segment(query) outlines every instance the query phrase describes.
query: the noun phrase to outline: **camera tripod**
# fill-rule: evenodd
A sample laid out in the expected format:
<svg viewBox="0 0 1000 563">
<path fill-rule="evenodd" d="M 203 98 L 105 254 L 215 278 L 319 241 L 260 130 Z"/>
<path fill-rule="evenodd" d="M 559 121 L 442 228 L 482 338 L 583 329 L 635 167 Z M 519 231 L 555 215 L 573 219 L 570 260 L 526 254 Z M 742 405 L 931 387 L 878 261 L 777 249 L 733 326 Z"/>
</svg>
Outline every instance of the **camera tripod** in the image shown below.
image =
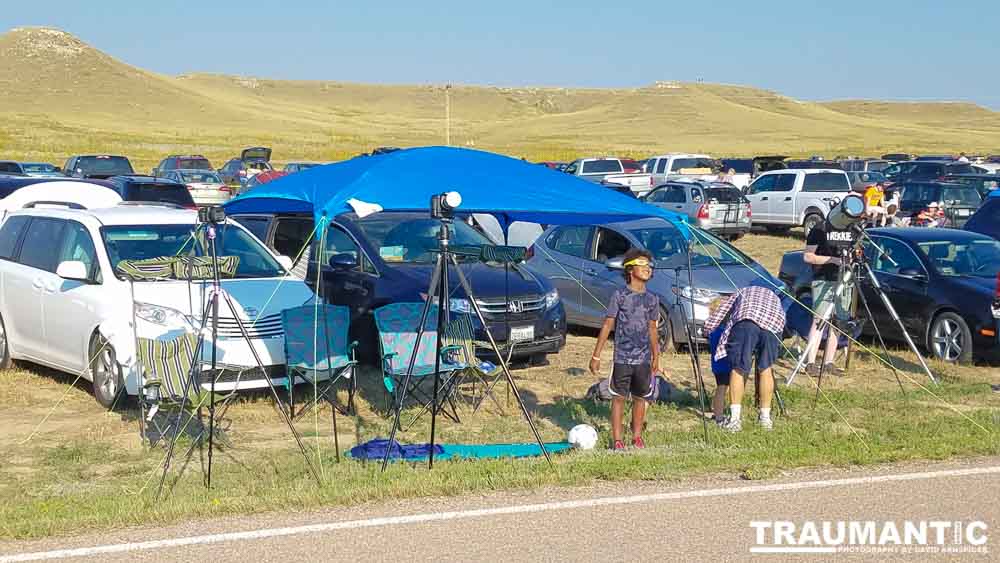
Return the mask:
<svg viewBox="0 0 1000 563">
<path fill-rule="evenodd" d="M 432 216 L 441 222 L 438 238 L 439 247 L 436 251 L 436 261 L 417 331 L 414 345 L 396 405 L 394 419 L 381 469 L 383 473 L 387 468 L 396 434 L 399 429 L 402 410 L 411 381 L 416 360 L 420 349 L 425 326 L 432 306 L 436 301 L 438 305 L 435 342 L 435 364 L 431 405 L 430 447 L 428 467 L 433 468 L 436 433 L 436 420 L 439 409 L 440 367 L 443 338 L 450 320 L 449 303 L 449 267 L 453 266 L 470 305 L 483 328 L 492 349 L 497 357 L 504 375 L 541 451 L 551 466 L 551 458 L 531 417 L 509 370 L 508 363 L 496 342 L 474 294 L 471 285 L 459 266 L 456 254 L 450 249 L 450 231 L 453 220 L 447 207 L 444 211 L 436 195 L 432 200 Z"/>
<path fill-rule="evenodd" d="M 879 297 L 887 311 L 900 330 L 908 346 L 918 359 L 925 373 L 933 384 L 937 381 L 915 343 L 909 335 L 901 318 L 868 263 L 863 257 L 855 258 L 856 246 L 841 250 L 841 264 L 838 275 L 838 281 L 834 291 L 834 299 L 820 312 L 816 321 L 817 330 L 822 330 L 824 326 L 828 326 L 829 330 L 840 331 L 831 321 L 837 303 L 843 296 L 845 291 L 851 291 L 862 303 L 870 320 L 873 318 L 869 301 L 864 292 L 857 284 L 863 279 L 869 282 L 872 289 Z M 904 393 L 898 370 L 892 361 L 880 329 L 873 321 L 872 326 L 881 346 L 887 362 L 892 370 L 898 384 Z M 786 384 L 791 385 L 799 371 L 803 368 L 813 346 L 809 342 L 801 354 L 794 369 L 786 380 Z M 896 264 L 875 242 L 868 238 L 880 256 Z M 820 370 L 817 386 L 817 401 L 821 387 L 823 370 Z M 825 340 L 822 336 L 815 341 L 818 348 Z"/>
<path fill-rule="evenodd" d="M 205 213 L 199 212 L 199 220 L 205 218 L 199 228 L 203 229 L 211 259 L 212 275 L 212 286 L 202 312 L 197 342 L 194 348 L 191 368 L 183 384 L 177 418 L 168 447 L 157 492 L 159 498 L 168 474 L 181 428 L 181 422 L 190 397 L 192 386 L 202 386 L 201 375 L 203 364 L 203 351 L 206 341 L 205 331 L 211 318 L 211 338 L 209 398 L 207 406 L 208 414 L 208 462 L 205 477 L 205 486 L 211 488 L 216 416 L 216 382 L 218 375 L 218 332 L 220 299 L 224 301 L 255 361 L 257 367 L 265 379 L 276 408 L 292 434 L 313 477 L 320 483 L 319 475 L 311 461 L 301 437 L 288 413 L 282 407 L 276 388 L 257 351 L 230 295 L 222 289 L 216 243 L 217 234 L 216 229 L 220 222 L 217 215 L 211 215 L 211 208 Z M 192 444 L 185 458 L 189 459 L 195 448 L 201 446 L 203 438 L 199 436 Z"/>
</svg>

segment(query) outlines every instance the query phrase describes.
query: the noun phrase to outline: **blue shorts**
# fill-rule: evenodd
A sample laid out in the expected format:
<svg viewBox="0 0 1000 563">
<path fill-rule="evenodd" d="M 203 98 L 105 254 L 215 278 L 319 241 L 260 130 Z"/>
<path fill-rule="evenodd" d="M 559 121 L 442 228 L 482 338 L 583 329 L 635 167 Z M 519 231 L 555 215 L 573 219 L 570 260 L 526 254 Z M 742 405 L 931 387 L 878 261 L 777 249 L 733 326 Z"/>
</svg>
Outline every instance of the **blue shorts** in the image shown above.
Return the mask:
<svg viewBox="0 0 1000 563">
<path fill-rule="evenodd" d="M 730 377 L 731 369 L 728 357 L 717 360 L 715 357 L 719 341 L 724 330 L 724 326 L 721 325 L 709 335 L 709 349 L 711 360 L 711 369 L 715 378 L 717 385 L 726 386 L 730 385 Z"/>
<path fill-rule="evenodd" d="M 771 367 L 778 357 L 779 343 L 775 335 L 761 328 L 755 322 L 744 320 L 733 325 L 730 331 L 726 345 L 727 357 L 733 370 L 738 372 L 745 377 L 749 376 L 753 367 L 753 361 L 756 357 L 758 371 L 762 371 Z"/>
</svg>

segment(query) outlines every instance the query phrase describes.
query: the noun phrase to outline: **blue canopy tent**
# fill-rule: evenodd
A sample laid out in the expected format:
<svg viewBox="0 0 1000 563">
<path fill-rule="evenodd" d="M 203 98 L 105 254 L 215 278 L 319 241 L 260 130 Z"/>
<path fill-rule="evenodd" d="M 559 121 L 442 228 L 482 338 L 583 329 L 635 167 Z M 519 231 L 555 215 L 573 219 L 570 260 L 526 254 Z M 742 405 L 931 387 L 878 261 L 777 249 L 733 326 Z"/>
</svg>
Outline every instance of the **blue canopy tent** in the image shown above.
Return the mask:
<svg viewBox="0 0 1000 563">
<path fill-rule="evenodd" d="M 318 224 L 323 217 L 330 219 L 342 213 L 354 211 L 347 201 L 353 199 L 380 205 L 384 211 L 429 211 L 430 196 L 448 191 L 459 191 L 463 201 L 458 211 L 465 213 L 485 213 L 494 215 L 505 229 L 514 221 L 550 224 L 594 224 L 645 217 L 661 217 L 677 225 L 687 237 L 685 217 L 644 203 L 615 191 L 545 167 L 489 152 L 453 147 L 422 147 L 363 157 L 313 168 L 274 180 L 233 199 L 225 205 L 227 213 L 282 212 L 312 212 Z"/>
</svg>

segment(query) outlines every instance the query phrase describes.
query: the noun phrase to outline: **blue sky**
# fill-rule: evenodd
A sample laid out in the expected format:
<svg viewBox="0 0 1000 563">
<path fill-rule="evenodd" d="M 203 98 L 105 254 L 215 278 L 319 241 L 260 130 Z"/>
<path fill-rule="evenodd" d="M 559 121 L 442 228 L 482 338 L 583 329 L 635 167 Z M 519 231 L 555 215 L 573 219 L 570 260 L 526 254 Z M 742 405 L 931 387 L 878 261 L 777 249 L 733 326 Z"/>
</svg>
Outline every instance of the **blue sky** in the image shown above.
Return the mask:
<svg viewBox="0 0 1000 563">
<path fill-rule="evenodd" d="M 1000 110 L 1000 0 L 970 0 L 965 2 L 839 1 L 676 2 L 635 0 L 631 2 L 590 1 L 560 2 L 506 0 L 502 2 L 373 0 L 368 2 L 228 1 L 183 2 L 170 0 L 111 0 L 87 2 L 34 0 L 30 2 L 5 2 L 0 17 L 2 30 L 22 25 L 44 25 L 62 28 L 129 64 L 168 74 L 202 71 L 287 79 L 315 79 L 383 83 L 452 83 L 502 85 L 625 87 L 646 85 L 658 80 L 693 80 L 753 85 L 811 101 L 849 98 L 969 100 Z"/>
</svg>

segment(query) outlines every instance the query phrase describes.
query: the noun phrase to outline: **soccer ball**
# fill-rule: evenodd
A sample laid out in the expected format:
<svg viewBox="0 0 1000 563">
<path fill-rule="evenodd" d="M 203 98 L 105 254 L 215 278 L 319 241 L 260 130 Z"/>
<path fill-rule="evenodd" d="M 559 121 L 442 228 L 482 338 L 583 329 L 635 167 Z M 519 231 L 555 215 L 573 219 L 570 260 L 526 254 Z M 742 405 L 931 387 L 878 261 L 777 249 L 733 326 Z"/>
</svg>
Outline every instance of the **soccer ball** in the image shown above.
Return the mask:
<svg viewBox="0 0 1000 563">
<path fill-rule="evenodd" d="M 575 448 L 586 450 L 593 449 L 597 443 L 598 439 L 598 433 L 592 426 L 585 424 L 580 424 L 573 427 L 568 434 L 567 441 Z"/>
</svg>

